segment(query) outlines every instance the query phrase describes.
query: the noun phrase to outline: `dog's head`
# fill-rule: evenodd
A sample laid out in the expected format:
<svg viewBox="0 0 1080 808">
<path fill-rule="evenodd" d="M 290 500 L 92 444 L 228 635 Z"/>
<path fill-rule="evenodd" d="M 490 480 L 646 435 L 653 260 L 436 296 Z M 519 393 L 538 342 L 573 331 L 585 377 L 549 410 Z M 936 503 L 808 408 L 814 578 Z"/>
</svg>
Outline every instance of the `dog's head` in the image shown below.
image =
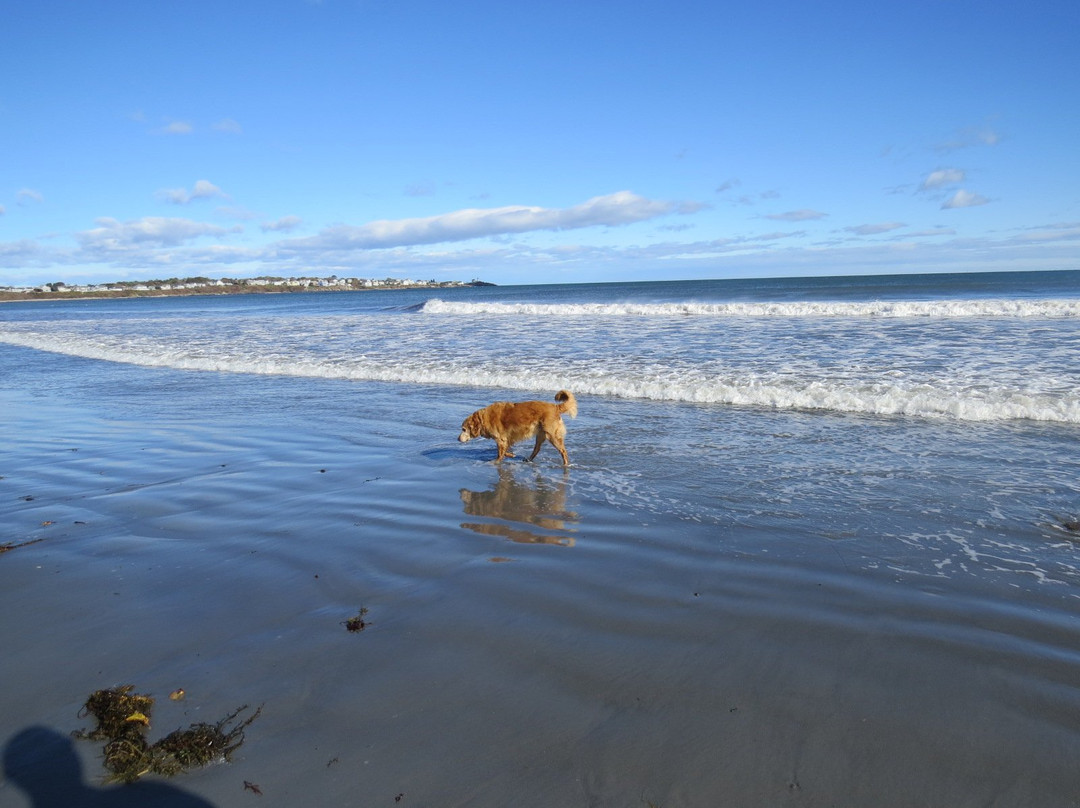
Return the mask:
<svg viewBox="0 0 1080 808">
<path fill-rule="evenodd" d="M 474 438 L 480 437 L 482 432 L 482 425 L 479 410 L 466 418 L 463 422 L 461 432 L 458 439 L 460 442 L 465 443 Z"/>
</svg>

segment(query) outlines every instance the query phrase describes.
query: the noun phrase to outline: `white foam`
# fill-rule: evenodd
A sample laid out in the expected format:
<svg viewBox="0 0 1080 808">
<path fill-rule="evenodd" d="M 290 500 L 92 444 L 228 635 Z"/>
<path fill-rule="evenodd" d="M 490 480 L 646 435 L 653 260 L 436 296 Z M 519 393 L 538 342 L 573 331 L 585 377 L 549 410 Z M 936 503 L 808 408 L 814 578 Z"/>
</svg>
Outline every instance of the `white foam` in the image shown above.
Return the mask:
<svg viewBox="0 0 1080 808">
<path fill-rule="evenodd" d="M 866 379 L 830 378 L 811 368 L 797 375 L 789 372 L 758 373 L 701 371 L 659 363 L 620 362 L 609 356 L 603 363 L 551 368 L 541 359 L 519 359 L 501 366 L 488 361 L 419 352 L 382 356 L 303 353 L 291 354 L 268 342 L 188 344 L 182 347 L 160 338 L 0 329 L 0 341 L 45 351 L 104 361 L 176 369 L 417 384 L 461 385 L 530 391 L 569 388 L 579 395 L 599 395 L 634 399 L 766 408 L 942 418 L 975 421 L 1028 420 L 1080 424 L 1080 393 L 1073 389 L 1034 389 L 1000 384 L 992 387 L 979 380 L 899 379 L 887 373 Z"/>
<path fill-rule="evenodd" d="M 449 302 L 432 298 L 421 308 L 425 314 L 567 317 L 665 317 L 688 316 L 711 317 L 842 318 L 918 318 L 922 317 L 953 318 L 1019 317 L 1024 318 L 1080 318 L 1080 300 L 1062 299 L 984 299 L 928 301 L 816 302 L 696 303 L 596 303 L 550 304 L 483 302 Z"/>
</svg>

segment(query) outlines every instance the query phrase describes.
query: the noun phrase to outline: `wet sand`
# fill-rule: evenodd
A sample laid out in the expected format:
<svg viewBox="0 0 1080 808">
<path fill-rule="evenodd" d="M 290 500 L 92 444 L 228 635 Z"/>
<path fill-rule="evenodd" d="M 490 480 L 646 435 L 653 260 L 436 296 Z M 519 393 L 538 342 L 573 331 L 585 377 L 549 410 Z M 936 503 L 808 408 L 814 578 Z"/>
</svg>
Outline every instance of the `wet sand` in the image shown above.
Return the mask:
<svg viewBox="0 0 1080 808">
<path fill-rule="evenodd" d="M 6 755 L 0 806 L 30 806 L 29 788 L 100 792 L 102 772 L 98 745 L 62 737 L 90 723 L 78 711 L 92 690 L 127 683 L 158 698 L 150 739 L 195 722 L 217 720 L 242 704 L 264 707 L 233 762 L 103 795 L 107 804 L 181 805 L 624 806 L 1062 806 L 1078 804 L 1080 707 L 1076 615 L 1053 598 L 1019 607 L 990 584 L 912 586 L 885 571 L 850 565 L 840 555 L 750 554 L 737 548 L 777 541 L 775 524 L 747 525 L 731 548 L 713 552 L 709 525 L 611 503 L 593 492 L 597 471 L 564 470 L 547 454 L 536 464 L 491 464 L 492 445 L 453 445 L 456 404 L 430 400 L 431 414 L 399 430 L 390 400 L 346 423 L 280 418 L 267 421 L 208 414 L 147 420 L 83 410 L 72 400 L 8 392 L 0 472 L 0 543 L 15 547 L 0 555 L 0 641 L 4 662 L 0 732 Z M 366 607 L 364 631 L 347 632 L 344 622 Z M 73 750 L 82 768 L 73 775 L 66 756 Z"/>
</svg>

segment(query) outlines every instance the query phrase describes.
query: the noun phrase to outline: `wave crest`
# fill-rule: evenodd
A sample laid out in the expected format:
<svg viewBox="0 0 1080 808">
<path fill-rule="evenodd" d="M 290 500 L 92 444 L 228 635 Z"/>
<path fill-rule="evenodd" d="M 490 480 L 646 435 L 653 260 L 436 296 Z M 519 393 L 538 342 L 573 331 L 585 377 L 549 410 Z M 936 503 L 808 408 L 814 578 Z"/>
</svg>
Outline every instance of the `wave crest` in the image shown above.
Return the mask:
<svg viewBox="0 0 1080 808">
<path fill-rule="evenodd" d="M 50 352 L 110 362 L 175 369 L 428 385 L 447 385 L 535 391 L 566 387 L 578 394 L 645 400 L 871 415 L 895 415 L 975 421 L 1032 420 L 1080 425 L 1080 393 L 1073 390 L 1026 390 L 1014 385 L 988 386 L 970 381 L 896 381 L 882 377 L 850 380 L 811 375 L 794 378 L 781 374 L 751 375 L 731 373 L 689 376 L 658 365 L 559 372 L 520 366 L 516 368 L 432 361 L 426 356 L 297 357 L 266 350 L 209 351 L 203 348 L 147 340 L 111 339 L 103 336 L 20 333 L 0 329 L 0 342 Z"/>
<path fill-rule="evenodd" d="M 491 302 L 453 302 L 431 298 L 420 307 L 422 313 L 444 315 L 469 315 L 569 317 L 600 316 L 674 317 L 679 316 L 720 317 L 831 318 L 1001 318 L 1080 318 L 1080 300 L 1064 299 L 980 299 L 939 301 L 797 302 L 661 303 L 594 303 L 548 304 Z"/>
</svg>

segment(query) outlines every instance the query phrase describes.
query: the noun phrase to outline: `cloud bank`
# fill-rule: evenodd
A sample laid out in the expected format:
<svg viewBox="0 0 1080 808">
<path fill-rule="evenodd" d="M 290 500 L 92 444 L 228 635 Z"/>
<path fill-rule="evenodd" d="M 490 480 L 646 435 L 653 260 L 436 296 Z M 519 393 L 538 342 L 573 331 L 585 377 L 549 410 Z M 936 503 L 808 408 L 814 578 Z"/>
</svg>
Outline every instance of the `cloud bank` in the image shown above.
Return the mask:
<svg viewBox="0 0 1080 808">
<path fill-rule="evenodd" d="M 97 228 L 76 233 L 75 239 L 84 250 L 97 253 L 122 252 L 137 248 L 154 247 L 158 248 L 179 246 L 200 236 L 220 236 L 233 231 L 214 225 L 181 218 L 149 217 L 126 222 L 107 217 L 96 219 Z"/>
<path fill-rule="evenodd" d="M 558 231 L 599 226 L 620 226 L 651 219 L 674 212 L 692 212 L 700 208 L 692 203 L 679 205 L 675 203 L 648 199 L 627 190 L 608 195 L 595 197 L 573 207 L 557 209 L 528 206 L 510 206 L 486 209 L 465 209 L 431 217 L 376 221 L 360 226 L 340 225 L 328 228 L 312 238 L 288 243 L 293 248 L 321 248 L 332 246 L 341 249 L 380 249 L 442 243 L 536 231 Z"/>
</svg>

